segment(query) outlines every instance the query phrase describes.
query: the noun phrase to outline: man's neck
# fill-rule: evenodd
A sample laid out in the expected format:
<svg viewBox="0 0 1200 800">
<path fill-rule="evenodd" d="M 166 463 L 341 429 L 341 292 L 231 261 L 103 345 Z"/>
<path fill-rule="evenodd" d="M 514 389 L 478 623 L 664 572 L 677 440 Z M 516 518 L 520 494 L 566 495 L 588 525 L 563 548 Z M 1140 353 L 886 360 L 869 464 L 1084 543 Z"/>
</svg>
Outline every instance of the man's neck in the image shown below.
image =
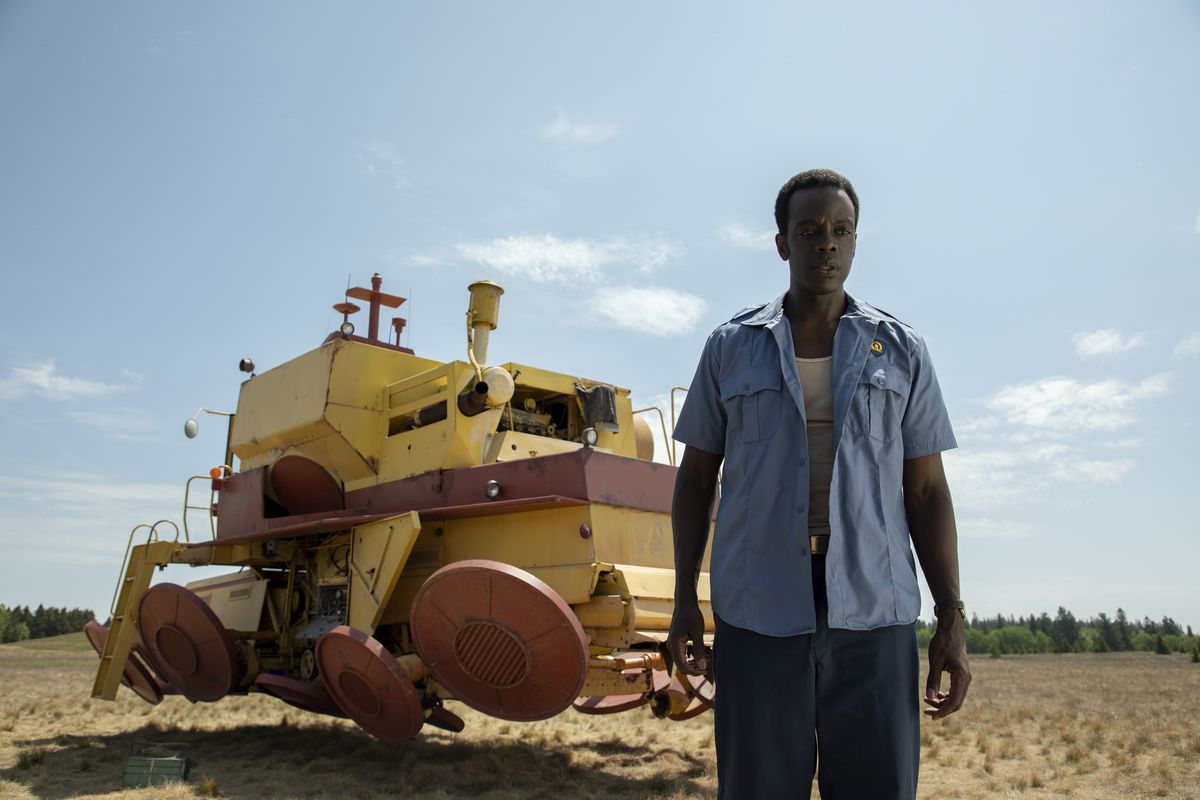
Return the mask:
<svg viewBox="0 0 1200 800">
<path fill-rule="evenodd" d="M 825 328 L 836 328 L 839 320 L 845 312 L 847 303 L 844 288 L 830 294 L 816 295 L 798 287 L 792 286 L 784 297 L 783 311 L 793 326 Z"/>
</svg>

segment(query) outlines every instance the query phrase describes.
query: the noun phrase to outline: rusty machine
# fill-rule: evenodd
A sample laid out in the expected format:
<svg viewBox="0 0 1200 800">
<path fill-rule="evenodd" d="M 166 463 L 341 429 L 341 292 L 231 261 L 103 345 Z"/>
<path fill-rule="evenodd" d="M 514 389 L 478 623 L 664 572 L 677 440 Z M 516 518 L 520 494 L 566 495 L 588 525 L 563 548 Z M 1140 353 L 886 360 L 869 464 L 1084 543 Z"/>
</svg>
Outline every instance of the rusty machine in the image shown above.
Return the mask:
<svg viewBox="0 0 1200 800">
<path fill-rule="evenodd" d="M 647 706 L 658 716 L 683 720 L 712 707 L 713 684 L 672 669 L 662 647 L 672 614 L 674 575 L 669 509 L 676 469 L 652 461 L 653 441 L 646 419 L 633 409 L 627 389 L 517 363 L 490 364 L 489 335 L 498 326 L 501 286 L 486 280 L 470 285 L 466 361 L 435 362 L 399 345 L 405 319 L 392 319 L 395 342 L 379 339 L 380 307 L 398 308 L 405 299 L 384 293 L 376 274 L 369 288 L 353 288 L 336 308 L 344 322 L 318 347 L 259 375 L 247 359 L 237 408 L 230 418 L 225 458 L 210 474 L 188 480 L 182 521 L 139 526 L 132 531 L 113 600 L 111 629 L 93 623 L 86 632 L 101 657 L 92 697 L 113 700 L 121 682 L 152 704 L 175 692 L 194 702 L 214 702 L 228 695 L 261 692 L 308 711 L 350 718 L 376 738 L 402 743 L 428 724 L 458 732 L 464 723 L 444 702 L 455 700 L 489 715 L 520 722 L 547 718 L 572 707 L 584 713 L 612 713 Z M 156 567 L 227 565 L 235 571 L 186 585 L 152 582 Z M 706 554 L 698 592 L 708 628 L 712 632 Z M 350 299 L 369 304 L 368 335 L 356 336 L 350 315 L 362 309 Z M 202 408 L 184 427 L 194 437 Z"/>
</svg>

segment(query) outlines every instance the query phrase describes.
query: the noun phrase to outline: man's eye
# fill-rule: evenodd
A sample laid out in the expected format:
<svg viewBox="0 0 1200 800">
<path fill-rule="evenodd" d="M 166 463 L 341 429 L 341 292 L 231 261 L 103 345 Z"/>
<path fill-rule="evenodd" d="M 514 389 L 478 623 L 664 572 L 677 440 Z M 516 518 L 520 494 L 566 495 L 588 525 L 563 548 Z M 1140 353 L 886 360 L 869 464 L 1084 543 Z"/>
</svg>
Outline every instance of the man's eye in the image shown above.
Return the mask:
<svg viewBox="0 0 1200 800">
<path fill-rule="evenodd" d="M 850 235 L 854 232 L 848 228 L 842 227 L 836 228 L 836 233 L 843 236 Z"/>
<path fill-rule="evenodd" d="M 814 234 L 814 229 L 810 228 L 805 228 L 801 229 L 797 229 L 797 235 L 804 236 L 810 236 Z"/>
</svg>

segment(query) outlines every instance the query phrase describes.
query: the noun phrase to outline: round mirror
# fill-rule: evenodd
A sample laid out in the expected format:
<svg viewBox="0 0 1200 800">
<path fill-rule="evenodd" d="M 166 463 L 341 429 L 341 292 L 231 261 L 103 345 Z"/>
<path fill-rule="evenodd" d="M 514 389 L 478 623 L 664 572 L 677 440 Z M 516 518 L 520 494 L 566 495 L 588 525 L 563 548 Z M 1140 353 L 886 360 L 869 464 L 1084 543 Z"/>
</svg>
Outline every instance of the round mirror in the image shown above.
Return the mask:
<svg viewBox="0 0 1200 800">
<path fill-rule="evenodd" d="M 193 418 L 186 421 L 184 427 L 185 436 L 186 435 L 188 439 L 195 438 L 198 432 L 198 424 L 197 419 Z"/>
</svg>

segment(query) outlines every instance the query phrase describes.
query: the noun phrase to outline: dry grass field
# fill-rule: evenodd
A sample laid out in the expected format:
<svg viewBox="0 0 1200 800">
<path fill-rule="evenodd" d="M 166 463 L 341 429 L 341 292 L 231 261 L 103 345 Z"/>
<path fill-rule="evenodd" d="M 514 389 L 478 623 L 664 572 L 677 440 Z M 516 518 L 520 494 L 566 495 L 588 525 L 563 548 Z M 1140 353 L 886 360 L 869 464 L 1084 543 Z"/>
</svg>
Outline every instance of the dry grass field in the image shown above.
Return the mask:
<svg viewBox="0 0 1200 800">
<path fill-rule="evenodd" d="M 89 700 L 95 657 L 79 637 L 59 637 L 47 646 L 0 646 L 0 798 L 276 798 L 552 798 L 556 800 L 635 798 L 682 800 L 715 796 L 715 766 L 710 715 L 679 723 L 656 720 L 646 710 L 608 717 L 587 717 L 571 711 L 542 723 L 520 724 L 491 719 L 454 704 L 468 725 L 458 736 L 429 728 L 402 748 L 378 743 L 350 724 L 308 714 L 262 696 L 227 699 L 216 705 L 192 705 L 175 696 L 152 708 L 123 689 L 116 704 Z M 927 798 L 1200 798 L 1200 666 L 1179 655 L 1108 654 L 978 658 L 969 705 L 958 716 L 925 726 L 920 796 Z M 193 764 L 190 782 L 159 789 L 120 790 L 123 765 L 129 755 L 187 753 Z"/>
</svg>

